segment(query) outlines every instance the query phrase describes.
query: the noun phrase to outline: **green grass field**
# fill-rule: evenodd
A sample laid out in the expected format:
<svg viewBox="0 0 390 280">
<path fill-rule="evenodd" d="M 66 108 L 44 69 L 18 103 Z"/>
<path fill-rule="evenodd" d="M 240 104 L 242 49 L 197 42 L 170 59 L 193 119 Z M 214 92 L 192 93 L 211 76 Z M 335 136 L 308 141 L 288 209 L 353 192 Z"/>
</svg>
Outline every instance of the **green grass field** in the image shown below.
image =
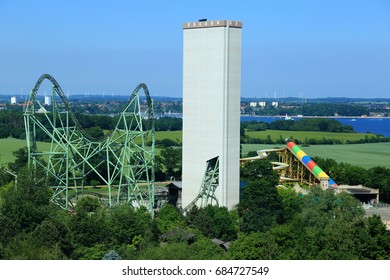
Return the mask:
<svg viewBox="0 0 390 280">
<path fill-rule="evenodd" d="M 0 165 L 6 164 L 6 163 L 14 161 L 15 157 L 14 158 L 13 152 L 19 149 L 27 146 L 26 140 L 17 139 L 11 138 L 8 138 L 4 139 L 0 139 Z M 50 147 L 50 143 L 38 142 L 37 145 L 38 145 L 38 149 L 49 149 Z"/>
<path fill-rule="evenodd" d="M 303 131 L 295 131 L 273 130 L 268 130 L 264 131 L 249 131 L 244 134 L 252 138 L 256 138 L 265 139 L 269 135 L 274 142 L 281 137 L 283 139 L 289 138 L 290 139 L 297 139 L 302 142 L 305 138 L 312 139 L 320 139 L 324 138 L 329 139 L 338 139 L 344 142 L 347 140 L 355 141 L 360 139 L 364 139 L 367 135 L 368 137 L 372 136 L 376 136 L 374 134 L 364 133 L 339 133 L 325 132 Z"/>
<path fill-rule="evenodd" d="M 312 145 L 307 147 L 301 146 L 302 149 L 308 156 L 313 157 L 317 156 L 323 158 L 328 158 L 336 160 L 338 162 L 345 162 L 350 164 L 367 168 L 378 166 L 383 166 L 389 169 L 390 163 L 390 143 L 372 143 L 368 144 L 361 144 L 339 145 Z M 248 144 L 242 144 L 242 154 L 245 155 L 250 151 L 254 151 L 278 147 L 282 148 L 285 146 L 283 145 Z"/>
<path fill-rule="evenodd" d="M 335 145 L 312 145 L 308 147 L 301 147 L 310 157 L 318 156 L 324 158 L 332 158 L 339 162 L 345 162 L 364 167 L 369 168 L 376 166 L 381 166 L 390 167 L 390 143 L 373 143 L 371 144 Z M 268 130 L 263 132 L 246 132 L 251 137 L 265 138 L 268 134 L 274 139 L 278 139 L 280 134 L 283 138 L 292 137 L 297 139 L 312 138 L 333 138 L 354 140 L 364 138 L 365 134 L 351 133 L 333 133 L 311 132 L 277 131 Z M 0 139 L 0 164 L 5 164 L 15 159 L 12 152 L 26 146 L 26 140 L 9 138 L 5 139 Z M 155 138 L 159 140 L 165 139 L 169 139 L 182 142 L 182 131 L 158 131 Z M 245 155 L 250 151 L 254 151 L 262 149 L 271 148 L 276 146 L 283 147 L 283 145 L 246 144 L 245 144 L 242 145 L 243 150 L 241 154 Z M 44 143 L 40 142 L 37 146 L 41 149 L 44 147 L 49 148 L 49 143 Z M 159 153 L 159 149 L 156 149 L 156 153 Z"/>
<path fill-rule="evenodd" d="M 0 139 L 0 165 L 6 164 L 10 162 L 14 161 L 15 157 L 14 158 L 13 152 L 21 148 L 26 147 L 26 140 L 17 139 L 13 138 L 8 138 L 4 139 Z M 155 140 L 169 139 L 181 142 L 182 140 L 182 131 L 158 131 L 155 135 Z M 44 148 L 49 150 L 50 144 L 43 142 L 38 142 L 38 149 L 42 150 Z M 156 153 L 159 153 L 160 149 L 156 149 Z"/>
<path fill-rule="evenodd" d="M 155 134 L 155 139 L 158 140 L 169 139 L 175 141 L 182 142 L 182 131 L 157 131 Z"/>
</svg>

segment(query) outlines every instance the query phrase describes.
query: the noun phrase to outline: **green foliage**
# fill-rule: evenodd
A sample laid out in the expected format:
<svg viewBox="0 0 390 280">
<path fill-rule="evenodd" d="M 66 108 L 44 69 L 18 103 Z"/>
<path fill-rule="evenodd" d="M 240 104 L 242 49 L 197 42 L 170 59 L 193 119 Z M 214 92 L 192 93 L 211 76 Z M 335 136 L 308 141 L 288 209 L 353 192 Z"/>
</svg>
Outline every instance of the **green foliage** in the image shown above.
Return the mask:
<svg viewBox="0 0 390 280">
<path fill-rule="evenodd" d="M 280 197 L 274 184 L 271 184 L 264 180 L 257 182 L 251 181 L 244 189 L 241 196 L 240 202 L 238 205 L 238 214 L 241 219 L 240 230 L 245 233 L 260 232 L 264 232 L 270 228 L 274 224 L 283 222 L 283 205 Z"/>
<path fill-rule="evenodd" d="M 6 111 L 2 110 L 1 112 L 0 110 L 0 138 L 5 138 L 12 137 L 22 139 L 26 138 L 25 137 L 25 132 L 24 123 L 23 112 L 14 110 Z"/>
<path fill-rule="evenodd" d="M 252 161 L 245 163 L 245 164 L 240 170 L 240 176 L 241 180 L 248 182 L 252 181 L 257 182 L 260 180 L 269 182 L 272 186 L 277 184 L 279 179 L 279 175 L 273 169 L 272 165 L 269 161 L 265 160 L 254 160 L 256 161 Z"/>
<path fill-rule="evenodd" d="M 161 149 L 160 155 L 155 157 L 155 158 L 157 165 L 157 169 L 164 174 L 159 175 L 161 176 L 159 177 L 165 177 L 165 179 L 170 179 L 170 177 L 180 178 L 182 171 L 182 150 L 183 149 L 179 148 L 168 147 L 162 150 Z"/>
<path fill-rule="evenodd" d="M 138 236 L 142 237 L 145 242 L 151 242 L 155 240 L 156 232 L 155 224 L 150 215 L 145 208 L 135 209 L 128 205 L 118 205 L 110 210 L 107 223 L 108 223 L 110 240 L 113 245 L 130 244 L 134 243 L 134 238 Z M 143 244 L 139 244 L 140 246 Z"/>
<path fill-rule="evenodd" d="M 96 244 L 92 246 L 81 246 L 76 248 L 73 253 L 73 258 L 79 260 L 100 260 L 104 257 L 108 250 L 108 248 L 107 244 Z"/>
<path fill-rule="evenodd" d="M 61 250 L 61 248 L 56 244 L 38 244 L 32 234 L 24 233 L 20 233 L 12 239 L 12 240 L 8 245 L 5 250 L 5 259 L 16 260 L 61 260 L 66 259 L 66 257 Z"/>
<path fill-rule="evenodd" d="M 15 157 L 15 161 L 8 164 L 8 166 L 14 173 L 18 173 L 21 169 L 27 165 L 28 161 L 28 152 L 27 147 L 23 147 L 25 148 L 21 148 L 16 151 L 12 152 Z"/>
<path fill-rule="evenodd" d="M 182 119 L 180 118 L 176 118 L 164 117 L 155 120 L 155 130 L 158 131 L 173 131 L 182 130 Z"/>
<path fill-rule="evenodd" d="M 340 163 L 330 168 L 330 173 L 331 173 L 334 180 L 340 184 L 354 185 L 358 185 L 361 184 L 366 181 L 366 170 L 363 168 L 358 166 L 354 166 L 350 164 L 346 163 Z"/>
<path fill-rule="evenodd" d="M 368 187 L 379 189 L 379 196 L 382 202 L 390 203 L 390 170 L 389 168 L 381 167 L 375 167 L 368 170 L 367 169 L 366 176 L 366 180 L 364 184 Z"/>
<path fill-rule="evenodd" d="M 345 193 L 335 194 L 330 191 L 323 191 L 319 189 L 314 189 L 307 195 L 300 198 L 300 207 L 295 208 L 293 215 L 284 224 L 275 224 L 264 232 L 254 232 L 247 234 L 241 234 L 238 239 L 234 241 L 229 251 L 230 257 L 234 259 L 361 259 L 378 259 L 389 258 L 389 248 L 390 234 L 385 228 L 379 217 L 365 218 L 364 213 L 359 201 Z M 288 193 L 281 193 L 284 204 L 287 198 L 297 199 Z"/>
<path fill-rule="evenodd" d="M 186 219 L 189 226 L 195 227 L 201 231 L 203 235 L 209 238 L 216 238 L 220 239 L 224 241 L 230 241 L 235 239 L 237 235 L 236 226 L 236 222 L 234 218 L 228 211 L 226 207 L 223 207 L 208 205 L 204 208 L 197 208 L 196 206 L 187 213 Z"/>
<path fill-rule="evenodd" d="M 42 180 L 43 176 L 36 171 L 29 168 L 22 169 L 18 175 L 18 180 L 15 186 L 3 195 L 3 199 L 0 208 L 0 223 L 1 225 L 0 231 L 8 231 L 8 233 L 22 231 L 27 232 L 31 231 L 46 218 L 49 214 L 53 205 L 49 203 L 51 196 L 51 192 Z M 3 221 L 7 224 L 1 224 Z M 0 234 L 1 237 L 4 234 Z"/>
<path fill-rule="evenodd" d="M 104 136 L 104 132 L 102 128 L 98 126 L 93 126 L 95 127 L 85 128 L 84 130 L 88 135 L 95 139 L 102 139 Z"/>
<path fill-rule="evenodd" d="M 45 184 L 43 174 L 26 167 L 19 171 L 17 185 L 11 183 L 2 189 L 2 200 L 0 206 L 0 259 L 81 259 L 85 260 L 116 259 L 161 259 L 182 260 L 227 259 L 252 260 L 261 259 L 336 259 L 390 259 L 390 235 L 379 216 L 366 217 L 359 201 L 347 194 L 312 188 L 309 194 L 302 196 L 295 193 L 291 188 L 277 187 L 278 177 L 272 169 L 272 165 L 265 160 L 249 162 L 241 171 L 242 178 L 248 183 L 243 189 L 237 211 L 227 211 L 225 207 L 210 206 L 200 209 L 196 207 L 190 210 L 185 217 L 173 205 L 166 205 L 157 211 L 156 220 L 152 219 L 146 208 L 135 209 L 128 205 L 117 206 L 106 210 L 95 197 L 85 196 L 77 202 L 73 213 L 64 212 L 50 203 L 51 191 Z M 366 170 L 343 164 L 336 173 L 338 165 L 335 161 L 324 161 L 324 166 L 332 172 L 332 176 L 346 176 L 350 173 L 353 180 L 364 180 L 372 186 L 385 190 L 384 185 L 388 184 L 388 169 L 379 167 Z M 230 250 L 225 251 L 211 241 L 212 237 L 231 242 Z M 182 230 L 173 238 L 161 240 L 156 238 L 161 234 L 178 228 Z M 189 243 L 186 237 L 189 232 L 194 233 L 195 237 Z"/>
<path fill-rule="evenodd" d="M 301 131 L 312 131 L 333 132 L 345 132 L 349 133 L 354 132 L 352 126 L 348 125 L 342 125 L 339 121 L 332 119 L 310 118 L 305 118 L 295 121 L 287 120 L 283 120 L 275 121 L 270 124 L 270 129 L 277 130 Z"/>
<path fill-rule="evenodd" d="M 156 223 L 157 227 L 161 233 L 165 233 L 174 229 L 178 227 L 182 227 L 185 225 L 185 221 L 183 216 L 179 210 L 179 209 L 169 204 L 166 204 L 160 209 L 159 210 L 156 217 Z"/>
<path fill-rule="evenodd" d="M 229 251 L 230 257 L 236 260 L 270 260 L 277 259 L 279 255 L 279 249 L 277 243 L 276 245 L 275 237 L 268 232 L 264 233 L 260 232 L 255 232 L 248 234 L 243 234 L 239 235 L 238 239 L 233 243 Z"/>
<path fill-rule="evenodd" d="M 6 172 L 4 168 L 0 167 L 0 197 L 1 195 L 1 188 L 5 185 L 6 185 L 14 179 L 14 177 L 12 175 L 7 172 Z"/>
<path fill-rule="evenodd" d="M 159 140 L 155 140 L 155 143 L 156 147 L 161 148 L 166 148 L 170 147 L 181 146 L 181 145 L 182 144 L 177 141 L 170 139 L 164 138 L 166 139 Z"/>
<path fill-rule="evenodd" d="M 264 232 L 275 223 L 281 223 L 283 220 L 283 204 L 276 187 L 279 176 L 272 168 L 272 164 L 265 160 L 257 160 L 246 163 L 244 167 L 242 167 L 240 172 L 242 180 L 248 182 L 248 185 L 243 189 L 237 209 L 241 224 L 240 227 L 242 232 L 246 233 L 259 232 Z"/>
<path fill-rule="evenodd" d="M 184 242 L 176 242 L 164 243 L 154 246 L 150 246 L 143 251 L 139 254 L 138 259 L 147 260 L 212 260 L 225 259 L 226 257 L 224 251 L 213 243 L 210 240 L 200 236 L 195 242 L 189 245 L 188 243 Z"/>
<path fill-rule="evenodd" d="M 366 257 L 369 259 L 390 259 L 390 254 L 389 256 L 390 248 L 390 231 L 386 230 L 386 227 L 381 220 L 380 216 L 376 215 L 367 218 L 367 233 L 368 233 L 366 246 L 365 251 Z"/>
<path fill-rule="evenodd" d="M 281 187 L 277 189 L 283 205 L 283 211 L 284 221 L 286 222 L 290 222 L 296 215 L 302 211 L 303 205 L 303 200 L 302 196 L 301 196 L 291 188 L 287 187 Z"/>
<path fill-rule="evenodd" d="M 92 197 L 88 196 L 84 196 L 84 197 L 78 200 L 75 208 L 75 212 L 80 215 L 84 215 L 90 213 L 96 212 L 100 210 L 101 210 L 102 207 L 97 198 Z"/>
<path fill-rule="evenodd" d="M 347 163 L 338 163 L 332 159 L 323 159 L 316 157 L 312 159 L 327 172 L 336 182 L 340 184 L 357 185 L 361 184 L 372 188 L 379 189 L 379 196 L 382 202 L 390 203 L 390 169 L 388 168 L 379 166 L 368 169 Z"/>
<path fill-rule="evenodd" d="M 312 131 L 287 130 L 268 129 L 264 131 L 246 131 L 245 137 L 241 137 L 241 144 L 284 144 L 286 138 L 292 140 L 298 144 L 313 145 L 323 145 L 346 144 L 353 144 L 376 143 L 384 142 L 385 143 L 390 142 L 390 137 L 386 137 L 369 133 L 332 132 Z"/>
<path fill-rule="evenodd" d="M 88 197 L 88 196 L 80 199 L 77 204 L 75 208 L 75 214 L 71 217 L 69 226 L 70 232 L 70 236 L 72 244 L 76 247 L 92 247 L 98 244 L 104 243 L 108 241 L 109 233 L 109 229 L 106 220 L 106 216 L 104 210 L 99 202 L 96 198 Z M 101 255 L 100 259 L 103 257 Z"/>
</svg>

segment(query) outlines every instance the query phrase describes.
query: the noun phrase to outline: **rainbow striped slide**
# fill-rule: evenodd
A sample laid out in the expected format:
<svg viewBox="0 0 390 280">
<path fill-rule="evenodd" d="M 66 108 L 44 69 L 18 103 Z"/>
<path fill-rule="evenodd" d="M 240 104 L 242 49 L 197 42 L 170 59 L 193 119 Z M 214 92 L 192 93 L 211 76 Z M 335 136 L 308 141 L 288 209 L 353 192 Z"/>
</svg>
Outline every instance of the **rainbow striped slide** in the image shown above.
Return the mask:
<svg viewBox="0 0 390 280">
<path fill-rule="evenodd" d="M 337 186 L 337 183 L 331 178 L 303 151 L 296 143 L 292 142 L 288 142 L 287 145 L 288 149 L 309 169 L 314 175 L 318 179 L 328 179 L 329 177 L 329 185 L 335 187 L 333 186 Z"/>
</svg>

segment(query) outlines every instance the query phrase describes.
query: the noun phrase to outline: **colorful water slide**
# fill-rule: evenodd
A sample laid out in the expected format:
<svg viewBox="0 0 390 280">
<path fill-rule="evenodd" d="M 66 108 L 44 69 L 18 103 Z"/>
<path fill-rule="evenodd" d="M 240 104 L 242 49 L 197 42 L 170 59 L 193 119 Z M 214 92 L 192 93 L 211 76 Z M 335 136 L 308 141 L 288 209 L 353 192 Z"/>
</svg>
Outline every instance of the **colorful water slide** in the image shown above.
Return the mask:
<svg viewBox="0 0 390 280">
<path fill-rule="evenodd" d="M 258 150 L 257 153 L 258 155 L 253 157 L 243 158 L 242 158 L 239 160 L 243 162 L 246 161 L 250 161 L 255 160 L 264 159 L 268 157 L 268 153 L 273 152 L 279 151 L 283 151 L 285 149 L 266 149 L 264 150 Z M 271 163 L 273 166 L 273 170 L 281 170 L 286 169 L 289 165 L 285 163 L 279 162 L 271 162 Z"/>
<path fill-rule="evenodd" d="M 300 147 L 293 142 L 288 142 L 287 144 L 287 148 L 300 160 L 315 177 L 320 180 L 321 179 L 329 179 L 329 185 L 334 187 L 338 184 L 316 164 Z"/>
</svg>

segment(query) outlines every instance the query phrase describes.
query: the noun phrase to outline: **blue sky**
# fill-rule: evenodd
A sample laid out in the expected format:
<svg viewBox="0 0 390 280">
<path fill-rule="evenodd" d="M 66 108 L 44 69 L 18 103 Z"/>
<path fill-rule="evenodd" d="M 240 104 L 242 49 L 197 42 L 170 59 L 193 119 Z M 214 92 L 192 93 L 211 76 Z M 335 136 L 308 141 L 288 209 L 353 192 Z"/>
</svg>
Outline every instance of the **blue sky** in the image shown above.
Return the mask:
<svg viewBox="0 0 390 280">
<path fill-rule="evenodd" d="M 86 93 L 129 94 L 142 81 L 148 85 L 151 95 L 168 96 L 182 96 L 182 23 L 205 18 L 211 20 L 224 19 L 239 20 L 243 22 L 242 37 L 242 64 L 241 97 L 268 97 L 301 96 L 310 98 L 321 97 L 390 97 L 390 1 L 380 0 L 346 0 L 308 1 L 302 0 L 242 1 L 182 1 L 92 1 L 0 0 L 0 94 L 26 94 L 30 92 L 39 76 L 44 73 L 52 74 L 68 94 Z M 45 85 L 41 91 L 49 90 L 49 85 Z"/>
</svg>

